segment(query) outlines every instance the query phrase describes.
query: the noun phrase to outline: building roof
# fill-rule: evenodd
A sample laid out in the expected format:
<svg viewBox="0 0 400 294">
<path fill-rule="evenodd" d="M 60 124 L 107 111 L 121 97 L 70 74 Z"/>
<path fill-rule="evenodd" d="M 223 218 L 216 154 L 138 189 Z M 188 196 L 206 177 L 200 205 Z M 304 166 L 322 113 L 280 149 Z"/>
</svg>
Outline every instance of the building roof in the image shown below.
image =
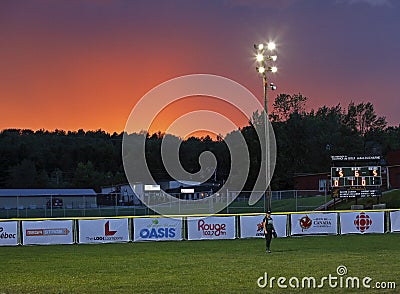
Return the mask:
<svg viewBox="0 0 400 294">
<path fill-rule="evenodd" d="M 92 189 L 0 189 L 0 197 L 15 196 L 71 196 L 75 195 L 80 196 L 86 195 L 84 196 L 97 196 L 96 192 Z"/>
</svg>

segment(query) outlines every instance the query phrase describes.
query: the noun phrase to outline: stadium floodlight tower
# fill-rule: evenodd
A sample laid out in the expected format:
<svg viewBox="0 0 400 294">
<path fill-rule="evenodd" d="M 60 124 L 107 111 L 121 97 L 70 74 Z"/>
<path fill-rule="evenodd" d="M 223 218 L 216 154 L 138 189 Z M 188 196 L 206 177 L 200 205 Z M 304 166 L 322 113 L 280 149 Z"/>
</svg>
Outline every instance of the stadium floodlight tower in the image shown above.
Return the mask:
<svg viewBox="0 0 400 294">
<path fill-rule="evenodd" d="M 265 126 L 265 136 L 266 140 L 269 140 L 268 110 L 268 95 L 267 97 L 268 87 L 270 87 L 272 91 L 277 89 L 276 85 L 273 83 L 268 84 L 267 73 L 276 73 L 278 69 L 274 64 L 277 59 L 277 55 L 273 53 L 276 51 L 276 44 L 273 42 L 269 42 L 266 44 L 262 43 L 253 45 L 256 52 L 256 57 L 257 65 L 256 69 L 258 73 L 262 76 L 263 80 L 264 98 Z M 268 181 L 270 177 L 269 148 L 268 141 L 266 143 L 266 151 L 265 162 L 260 163 L 265 166 L 266 170 L 266 181 Z M 271 208 L 271 188 L 268 183 L 266 196 L 267 200 L 267 209 L 270 210 Z"/>
</svg>

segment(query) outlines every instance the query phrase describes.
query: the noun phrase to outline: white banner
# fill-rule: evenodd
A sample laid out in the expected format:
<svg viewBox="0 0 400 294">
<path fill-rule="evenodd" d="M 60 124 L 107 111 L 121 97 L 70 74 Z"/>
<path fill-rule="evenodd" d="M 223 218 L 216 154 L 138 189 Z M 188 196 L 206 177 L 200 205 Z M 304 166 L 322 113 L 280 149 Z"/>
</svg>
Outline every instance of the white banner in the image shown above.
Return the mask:
<svg viewBox="0 0 400 294">
<path fill-rule="evenodd" d="M 249 238 L 258 237 L 263 238 L 264 236 L 262 223 L 265 216 L 264 214 L 253 216 L 240 216 L 240 238 Z M 276 231 L 278 237 L 286 237 L 286 227 L 287 215 L 270 215 L 273 220 L 274 227 Z"/>
<path fill-rule="evenodd" d="M 46 220 L 44 221 L 22 221 L 22 244 L 26 245 L 43 244 L 73 244 L 73 220 Z"/>
<path fill-rule="evenodd" d="M 182 240 L 182 218 L 135 218 L 134 221 L 134 241 L 154 241 L 177 240 Z"/>
<path fill-rule="evenodd" d="M 15 221 L 6 221 L 4 222 L 0 222 L 0 246 L 5 245 L 18 245 L 18 223 Z"/>
<path fill-rule="evenodd" d="M 340 218 L 341 234 L 357 233 L 361 234 L 368 233 L 384 233 L 384 212 L 349 212 L 347 213 L 340 213 Z"/>
<path fill-rule="evenodd" d="M 129 238 L 128 219 L 98 219 L 94 220 L 79 220 L 79 243 L 100 243 L 123 242 L 128 242 Z"/>
<path fill-rule="evenodd" d="M 304 235 L 327 234 L 338 234 L 337 221 L 337 213 L 312 213 L 308 214 L 291 214 L 291 235 Z"/>
<path fill-rule="evenodd" d="M 400 211 L 393 211 L 391 212 L 390 213 L 391 231 L 392 232 L 399 232 L 400 230 Z"/>
<path fill-rule="evenodd" d="M 193 217 L 189 217 L 187 221 L 188 225 L 188 239 L 191 240 L 214 239 L 235 239 L 235 216 L 229 216 L 227 217 L 207 217 L 201 218 Z"/>
</svg>

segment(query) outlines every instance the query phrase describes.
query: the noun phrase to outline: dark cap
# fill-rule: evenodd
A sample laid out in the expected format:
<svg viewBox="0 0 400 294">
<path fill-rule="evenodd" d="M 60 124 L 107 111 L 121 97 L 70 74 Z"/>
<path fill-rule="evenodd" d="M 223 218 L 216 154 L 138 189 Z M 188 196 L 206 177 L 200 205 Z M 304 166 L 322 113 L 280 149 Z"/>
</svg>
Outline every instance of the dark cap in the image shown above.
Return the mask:
<svg viewBox="0 0 400 294">
<path fill-rule="evenodd" d="M 266 212 L 267 214 L 271 214 L 271 210 L 267 210 Z"/>
</svg>

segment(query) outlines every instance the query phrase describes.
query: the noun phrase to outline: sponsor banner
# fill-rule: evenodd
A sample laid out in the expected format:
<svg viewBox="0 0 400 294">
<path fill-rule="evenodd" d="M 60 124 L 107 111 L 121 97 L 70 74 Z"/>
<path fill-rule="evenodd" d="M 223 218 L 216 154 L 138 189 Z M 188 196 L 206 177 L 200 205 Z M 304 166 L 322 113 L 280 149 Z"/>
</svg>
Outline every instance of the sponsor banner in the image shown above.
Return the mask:
<svg viewBox="0 0 400 294">
<path fill-rule="evenodd" d="M 337 221 L 337 213 L 313 213 L 309 214 L 291 214 L 291 235 L 303 235 L 326 234 L 338 234 Z"/>
<path fill-rule="evenodd" d="M 240 238 L 250 238 L 257 237 L 264 238 L 263 228 L 263 224 L 262 223 L 265 216 L 264 214 L 253 216 L 240 216 Z M 271 215 L 272 219 L 273 219 L 274 227 L 279 238 L 280 237 L 286 237 L 286 229 L 287 215 Z"/>
<path fill-rule="evenodd" d="M 384 233 L 384 212 L 349 212 L 347 213 L 340 213 L 340 218 L 341 234 L 358 233 L 362 234 L 369 233 Z"/>
<path fill-rule="evenodd" d="M 46 220 L 44 221 L 22 221 L 22 244 L 26 245 L 47 244 L 73 244 L 73 220 Z"/>
<path fill-rule="evenodd" d="M 9 245 L 7 246 L 14 245 L 18 245 L 18 225 L 17 221 L 7 221 L 3 222 L 0 222 L 0 246 L 5 245 Z"/>
<path fill-rule="evenodd" d="M 128 242 L 129 238 L 128 219 L 98 219 L 94 220 L 79 220 L 79 243 L 101 243 L 124 242 Z"/>
<path fill-rule="evenodd" d="M 135 218 L 134 221 L 134 241 L 154 241 L 177 240 L 182 240 L 182 218 Z"/>
<path fill-rule="evenodd" d="M 400 230 L 400 211 L 393 211 L 391 212 L 390 213 L 391 231 L 392 232 L 399 232 Z"/>
<path fill-rule="evenodd" d="M 206 217 L 202 218 L 194 217 L 188 217 L 187 221 L 188 225 L 188 240 L 218 239 L 235 239 L 235 216 L 229 216 L 227 217 Z"/>
</svg>

